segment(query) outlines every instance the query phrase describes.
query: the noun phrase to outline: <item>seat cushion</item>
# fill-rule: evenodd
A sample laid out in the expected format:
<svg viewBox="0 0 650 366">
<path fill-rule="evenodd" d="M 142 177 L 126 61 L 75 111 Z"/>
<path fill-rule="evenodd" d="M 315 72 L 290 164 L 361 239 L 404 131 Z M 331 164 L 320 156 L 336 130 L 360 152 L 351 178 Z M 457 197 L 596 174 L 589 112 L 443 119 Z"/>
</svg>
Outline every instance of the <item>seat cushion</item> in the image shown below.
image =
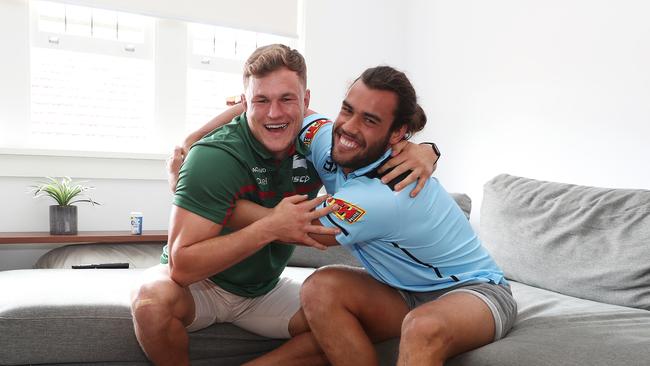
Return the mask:
<svg viewBox="0 0 650 366">
<path fill-rule="evenodd" d="M 511 281 L 513 295 L 517 301 L 519 311 L 517 321 L 505 338 L 470 352 L 460 355 L 444 364 L 450 366 L 470 365 L 475 366 L 519 366 L 523 365 L 538 366 L 575 366 L 579 365 L 602 366 L 622 365 L 631 366 L 647 366 L 650 362 L 650 311 L 602 303 L 577 298 Z"/>
<path fill-rule="evenodd" d="M 104 270 L 43 269 L 39 270 L 17 270 L 0 272 L 0 286 L 2 293 L 0 302 L 0 365 L 38 364 L 42 363 L 145 362 L 146 359 L 135 338 L 130 311 L 130 290 L 139 278 L 141 270 Z M 279 346 L 284 341 L 264 338 L 248 332 L 230 324 L 216 324 L 205 329 L 190 334 L 190 357 L 194 360 L 213 360 L 207 364 L 238 365 L 245 361 Z M 292 274 L 302 279 L 309 274 L 309 270 Z"/>
</svg>

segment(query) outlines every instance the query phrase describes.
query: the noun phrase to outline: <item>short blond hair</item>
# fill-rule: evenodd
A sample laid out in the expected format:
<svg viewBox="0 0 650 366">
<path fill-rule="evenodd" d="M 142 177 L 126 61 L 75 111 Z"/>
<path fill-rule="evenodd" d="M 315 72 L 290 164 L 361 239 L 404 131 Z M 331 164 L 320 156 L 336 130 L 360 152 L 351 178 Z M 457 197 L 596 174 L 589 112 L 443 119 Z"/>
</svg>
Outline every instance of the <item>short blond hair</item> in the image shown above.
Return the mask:
<svg viewBox="0 0 650 366">
<path fill-rule="evenodd" d="M 306 64 L 304 58 L 297 50 L 289 48 L 288 46 L 280 44 L 270 44 L 272 45 L 262 46 L 256 49 L 247 60 L 244 66 L 243 78 L 244 86 L 246 89 L 251 76 L 259 77 L 263 77 L 274 71 L 284 67 L 292 71 L 296 72 L 302 84 L 306 89 Z"/>
</svg>

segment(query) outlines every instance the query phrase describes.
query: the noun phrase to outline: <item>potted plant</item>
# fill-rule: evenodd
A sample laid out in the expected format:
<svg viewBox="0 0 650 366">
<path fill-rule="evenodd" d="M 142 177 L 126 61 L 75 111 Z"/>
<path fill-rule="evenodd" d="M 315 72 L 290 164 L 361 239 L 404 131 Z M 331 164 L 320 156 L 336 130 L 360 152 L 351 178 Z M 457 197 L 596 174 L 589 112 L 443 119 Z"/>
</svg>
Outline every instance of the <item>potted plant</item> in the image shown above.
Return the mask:
<svg viewBox="0 0 650 366">
<path fill-rule="evenodd" d="M 73 182 L 70 177 L 64 177 L 59 180 L 50 177 L 46 177 L 47 181 L 39 183 L 31 187 L 35 198 L 39 197 L 48 196 L 55 200 L 57 204 L 49 206 L 50 234 L 55 235 L 73 235 L 77 234 L 77 207 L 72 204 L 82 202 L 87 202 L 93 205 L 99 205 L 99 203 L 90 198 L 86 192 L 95 188 L 82 185 L 83 182 Z"/>
</svg>

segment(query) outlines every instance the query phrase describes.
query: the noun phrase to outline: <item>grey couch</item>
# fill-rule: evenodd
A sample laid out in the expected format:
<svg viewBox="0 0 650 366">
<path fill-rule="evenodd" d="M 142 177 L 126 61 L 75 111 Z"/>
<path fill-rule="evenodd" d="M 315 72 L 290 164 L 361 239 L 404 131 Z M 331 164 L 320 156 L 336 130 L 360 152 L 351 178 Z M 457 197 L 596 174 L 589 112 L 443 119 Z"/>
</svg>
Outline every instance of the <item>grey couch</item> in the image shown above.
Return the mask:
<svg viewBox="0 0 650 366">
<path fill-rule="evenodd" d="M 531 365 L 648 366 L 650 362 L 650 190 L 609 189 L 540 181 L 507 175 L 499 175 L 485 184 L 481 213 L 480 234 L 483 242 L 509 278 L 518 307 L 518 318 L 508 336 L 499 341 L 455 358 L 448 365 L 502 366 Z"/>
<path fill-rule="evenodd" d="M 596 365 L 650 365 L 650 191 L 605 189 L 539 181 L 500 174 L 486 184 L 481 213 L 480 233 L 483 241 L 510 280 L 520 310 L 514 327 L 504 339 L 448 360 L 447 365 Z M 38 364 L 147 365 L 146 360 L 134 337 L 128 303 L 129 289 L 137 279 L 140 270 L 97 270 L 35 269 L 0 272 L 0 365 Z M 283 342 L 253 335 L 229 324 L 218 324 L 190 335 L 190 352 L 193 365 L 236 365 L 276 347 Z M 304 278 L 316 267 L 331 263 L 357 264 L 342 248 L 333 248 L 324 253 L 298 248 L 285 275 Z M 37 263 L 38 267 L 68 267 L 70 263 L 90 261 L 95 258 L 80 255 L 82 246 L 58 248 Z M 119 246 L 89 246 L 89 252 L 132 263 L 137 268 L 145 265 L 130 257 L 124 258 Z M 376 345 L 383 364 L 394 364 L 398 339 Z M 460 206 L 469 211 L 467 196 L 455 196 Z M 160 247 L 153 247 L 149 256 L 154 261 Z"/>
</svg>

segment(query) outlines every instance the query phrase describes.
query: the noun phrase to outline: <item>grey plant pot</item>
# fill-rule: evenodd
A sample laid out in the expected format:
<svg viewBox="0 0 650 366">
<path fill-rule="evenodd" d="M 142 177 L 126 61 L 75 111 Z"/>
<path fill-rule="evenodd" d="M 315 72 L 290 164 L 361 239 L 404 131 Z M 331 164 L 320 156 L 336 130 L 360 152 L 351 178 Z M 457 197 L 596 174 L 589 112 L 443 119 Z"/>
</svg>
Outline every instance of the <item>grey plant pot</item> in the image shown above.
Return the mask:
<svg viewBox="0 0 650 366">
<path fill-rule="evenodd" d="M 49 207 L 50 233 L 52 235 L 77 235 L 77 206 L 72 205 L 68 206 L 53 205 Z"/>
</svg>

